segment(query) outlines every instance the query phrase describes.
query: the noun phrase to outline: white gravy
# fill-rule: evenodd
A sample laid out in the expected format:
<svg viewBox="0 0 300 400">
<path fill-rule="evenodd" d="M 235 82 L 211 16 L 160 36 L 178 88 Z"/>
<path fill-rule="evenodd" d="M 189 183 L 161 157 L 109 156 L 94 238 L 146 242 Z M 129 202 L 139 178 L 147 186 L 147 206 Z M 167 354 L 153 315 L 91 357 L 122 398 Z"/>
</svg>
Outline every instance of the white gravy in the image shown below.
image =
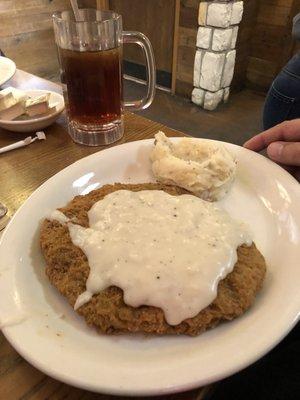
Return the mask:
<svg viewBox="0 0 300 400">
<path fill-rule="evenodd" d="M 123 190 L 107 195 L 103 200 L 96 202 L 88 214 L 90 227 L 86 228 L 69 222 L 68 225 L 71 238 L 74 244 L 83 250 L 89 260 L 90 272 L 86 285 L 86 291 L 78 297 L 74 308 L 77 309 L 90 300 L 93 295 L 110 286 L 117 286 L 123 290 L 125 304 L 135 307 L 143 305 L 156 306 L 163 310 L 167 322 L 171 325 L 176 325 L 184 320 L 195 316 L 216 298 L 219 281 L 232 271 L 237 259 L 237 247 L 245 243 L 249 246 L 252 242 L 246 227 L 233 219 L 225 212 L 213 204 L 191 195 L 172 196 L 162 191 L 146 191 L 134 192 Z M 59 221 L 67 221 L 59 214 Z M 53 214 L 53 220 L 58 215 Z"/>
</svg>

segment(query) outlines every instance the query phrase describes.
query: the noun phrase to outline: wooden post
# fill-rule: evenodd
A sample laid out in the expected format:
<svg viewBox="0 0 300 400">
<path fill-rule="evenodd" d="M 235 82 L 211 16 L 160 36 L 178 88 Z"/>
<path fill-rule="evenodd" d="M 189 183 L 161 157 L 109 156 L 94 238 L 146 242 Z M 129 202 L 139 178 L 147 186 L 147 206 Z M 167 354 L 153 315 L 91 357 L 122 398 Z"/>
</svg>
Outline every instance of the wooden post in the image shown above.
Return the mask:
<svg viewBox="0 0 300 400">
<path fill-rule="evenodd" d="M 99 9 L 108 10 L 109 8 L 109 0 L 97 0 L 97 8 Z"/>
<path fill-rule="evenodd" d="M 175 5 L 174 29 L 173 44 L 172 74 L 171 93 L 175 95 L 176 89 L 177 67 L 178 57 L 179 32 L 179 28 L 180 8 L 180 0 L 176 0 Z"/>
</svg>

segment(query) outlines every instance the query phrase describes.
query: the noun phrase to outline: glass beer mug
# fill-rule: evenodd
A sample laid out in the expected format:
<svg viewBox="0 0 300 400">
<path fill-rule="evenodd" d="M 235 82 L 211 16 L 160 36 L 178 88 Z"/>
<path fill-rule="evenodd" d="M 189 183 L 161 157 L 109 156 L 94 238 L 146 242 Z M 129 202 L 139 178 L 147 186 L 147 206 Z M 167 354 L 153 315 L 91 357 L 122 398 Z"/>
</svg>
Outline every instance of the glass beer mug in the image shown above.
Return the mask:
<svg viewBox="0 0 300 400">
<path fill-rule="evenodd" d="M 91 9 L 81 9 L 80 14 L 80 21 L 76 21 L 72 11 L 56 12 L 53 16 L 54 29 L 66 107 L 69 133 L 73 140 L 78 143 L 91 146 L 106 145 L 118 140 L 124 135 L 124 109 L 133 110 L 142 110 L 148 107 L 152 103 L 155 93 L 156 74 L 153 50 L 149 39 L 140 32 L 126 32 L 122 30 L 122 17 L 114 12 Z M 129 102 L 123 102 L 123 82 L 122 63 L 123 43 L 135 43 L 143 48 L 146 59 L 148 88 L 145 98 Z"/>
</svg>

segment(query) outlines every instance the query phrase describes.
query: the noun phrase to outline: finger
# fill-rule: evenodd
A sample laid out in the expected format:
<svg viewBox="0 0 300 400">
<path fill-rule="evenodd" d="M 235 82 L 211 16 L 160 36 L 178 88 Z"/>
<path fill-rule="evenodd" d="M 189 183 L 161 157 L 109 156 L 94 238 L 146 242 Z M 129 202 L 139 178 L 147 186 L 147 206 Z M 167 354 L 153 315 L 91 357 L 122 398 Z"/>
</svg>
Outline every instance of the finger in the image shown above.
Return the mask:
<svg viewBox="0 0 300 400">
<path fill-rule="evenodd" d="M 267 153 L 269 157 L 274 161 L 278 163 L 293 166 L 300 166 L 300 142 L 295 143 L 291 142 L 282 142 L 274 142 L 269 145 L 267 149 Z"/>
<path fill-rule="evenodd" d="M 289 142 L 300 141 L 300 119 L 296 119 L 291 121 L 286 121 L 274 127 L 255 136 L 244 144 L 244 147 L 254 151 L 259 151 L 267 147 L 271 143 L 277 141 L 285 141 Z"/>
</svg>

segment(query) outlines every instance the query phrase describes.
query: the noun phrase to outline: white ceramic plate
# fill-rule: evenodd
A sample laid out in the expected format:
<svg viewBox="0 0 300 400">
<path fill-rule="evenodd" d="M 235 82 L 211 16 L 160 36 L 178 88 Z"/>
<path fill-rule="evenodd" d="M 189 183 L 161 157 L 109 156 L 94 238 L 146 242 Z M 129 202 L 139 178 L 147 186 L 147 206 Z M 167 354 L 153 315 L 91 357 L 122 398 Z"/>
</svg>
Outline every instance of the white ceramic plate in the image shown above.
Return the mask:
<svg viewBox="0 0 300 400">
<path fill-rule="evenodd" d="M 95 391 L 126 395 L 151 395 L 181 391 L 204 385 L 223 378 L 247 366 L 262 356 L 280 341 L 295 324 L 299 316 L 300 302 L 299 282 L 300 278 L 299 262 L 300 258 L 300 185 L 282 169 L 261 156 L 234 145 L 225 144 L 237 157 L 239 163 L 237 179 L 231 191 L 222 204 L 234 217 L 249 223 L 253 231 L 255 241 L 267 260 L 268 271 L 264 287 L 252 308 L 241 317 L 229 323 L 225 323 L 195 338 L 185 337 L 146 337 L 139 335 L 109 336 L 99 335 L 92 329 L 88 328 L 45 278 L 44 269 L 45 265 L 39 249 L 39 223 L 49 211 L 63 205 L 78 194 L 84 194 L 107 183 L 120 182 L 146 182 L 152 180 L 149 159 L 149 154 L 153 141 L 149 140 L 125 144 L 105 150 L 78 161 L 51 178 L 37 190 L 31 196 L 18 211 L 5 231 L 0 246 L 0 318 L 5 336 L 21 355 L 38 368 L 53 377 L 73 385 Z"/>
<path fill-rule="evenodd" d="M 15 73 L 16 69 L 16 66 L 14 62 L 8 58 L 6 57 L 0 56 L 0 86 L 2 85 L 12 78 Z"/>
<path fill-rule="evenodd" d="M 11 121 L 0 119 L 0 127 L 10 131 L 23 133 L 28 132 L 34 132 L 39 130 L 44 129 L 54 123 L 57 118 L 63 111 L 65 107 L 64 104 L 64 100 L 62 95 L 55 92 L 44 90 L 24 90 L 28 95 L 34 98 L 46 93 L 50 93 L 49 104 L 50 107 L 56 106 L 56 111 L 46 116 L 40 116 L 29 118 L 25 120 L 13 120 Z"/>
</svg>

